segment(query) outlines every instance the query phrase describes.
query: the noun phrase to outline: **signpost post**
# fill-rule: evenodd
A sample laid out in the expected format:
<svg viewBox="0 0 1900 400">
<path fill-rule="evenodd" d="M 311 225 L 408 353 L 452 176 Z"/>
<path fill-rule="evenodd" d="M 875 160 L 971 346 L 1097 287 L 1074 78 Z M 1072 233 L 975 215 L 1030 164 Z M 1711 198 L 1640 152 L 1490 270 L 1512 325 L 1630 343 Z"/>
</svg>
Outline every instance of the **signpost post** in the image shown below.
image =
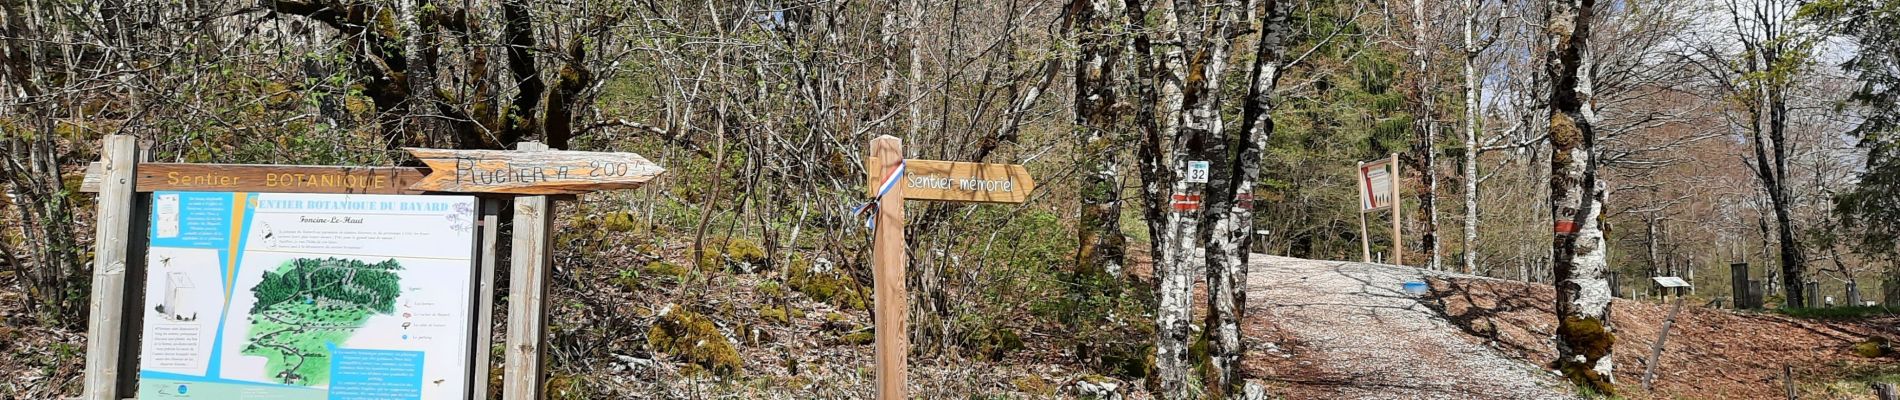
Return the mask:
<svg viewBox="0 0 1900 400">
<path fill-rule="evenodd" d="M 903 159 L 901 140 L 885 134 L 870 142 L 866 157 L 867 193 L 872 202 L 863 209 L 876 213 L 871 217 L 874 302 L 874 328 L 876 371 L 876 398 L 882 400 L 899 400 L 908 398 L 906 384 L 908 344 L 907 339 L 908 294 L 905 285 L 906 254 L 904 201 L 915 200 L 986 203 L 1023 203 L 1035 187 L 1025 167 L 1018 165 Z"/>
<path fill-rule="evenodd" d="M 391 390 L 425 398 L 443 396 L 488 399 L 490 309 L 497 258 L 497 216 L 504 201 L 516 203 L 504 392 L 499 397 L 512 400 L 541 398 L 546 285 L 550 248 L 549 231 L 555 201 L 592 191 L 636 188 L 665 171 L 634 153 L 548 151 L 539 143 L 521 143 L 519 151 L 407 149 L 429 167 L 384 167 L 141 163 L 134 136 L 107 136 L 103 160 L 89 166 L 80 191 L 100 193 L 98 234 L 84 394 L 86 400 L 120 400 L 152 383 L 154 389 L 216 397 L 221 385 L 250 382 L 260 386 L 322 387 L 347 391 L 362 378 L 399 386 L 420 376 L 381 376 L 382 367 L 396 366 L 442 378 L 424 394 L 420 383 Z M 448 352 L 397 351 L 374 354 L 384 365 L 322 375 L 320 367 L 285 361 L 274 376 L 229 363 L 222 365 L 196 352 L 214 347 L 210 329 L 194 328 L 201 317 L 213 323 L 227 319 L 217 301 L 264 305 L 221 308 L 271 313 L 268 323 L 344 338 L 363 335 L 368 342 L 400 347 L 432 344 L 456 348 Z M 275 296 L 281 287 L 241 281 L 236 277 L 270 276 L 255 269 L 338 264 L 366 270 L 354 283 L 375 294 L 401 284 L 403 297 L 447 295 L 391 305 L 397 298 L 319 299 L 319 293 L 294 294 L 287 300 Z M 349 257 L 269 261 L 299 247 L 354 250 L 335 253 L 450 251 L 421 258 L 383 257 L 389 265 L 359 266 Z M 359 363 L 378 350 L 344 348 L 338 340 L 333 347 L 300 348 L 315 342 L 275 343 L 248 351 L 335 352 L 335 361 L 354 356 Z M 360 310 L 361 316 L 320 324 L 297 323 L 289 312 L 314 306 Z M 419 271 L 443 263 L 467 263 L 468 280 L 401 280 L 405 270 Z M 145 304 L 130 287 L 144 287 L 148 243 L 166 274 L 149 281 L 163 290 L 146 290 L 158 304 Z M 170 325 L 157 343 L 165 349 L 154 358 L 127 351 L 152 337 L 150 322 Z M 473 238 L 459 244 L 481 248 L 459 253 L 430 236 Z M 333 194 L 376 195 L 481 194 L 482 198 L 339 196 Z M 143 381 L 142 372 L 153 369 L 187 371 Z M 403 222 L 405 217 L 435 215 L 442 225 Z M 308 236 L 308 232 L 343 229 L 359 235 Z M 410 324 L 411 319 L 445 318 L 452 322 Z M 400 321 L 400 334 L 386 334 L 388 321 Z M 412 336 L 412 329 L 441 331 L 431 335 Z M 270 341 L 289 341 L 298 337 L 270 335 Z M 902 261 L 900 230 L 896 260 Z M 259 253 L 247 259 L 237 259 L 251 250 Z M 350 309 L 354 300 L 370 302 Z M 256 340 L 238 336 L 222 340 Z"/>
<path fill-rule="evenodd" d="M 1655 370 L 1661 362 L 1660 357 L 1670 330 L 1681 309 L 1683 301 L 1682 291 L 1691 287 L 1689 283 L 1678 277 L 1656 277 L 1651 279 L 1664 288 L 1666 294 L 1670 289 L 1674 289 L 1675 298 L 1671 310 L 1667 315 L 1657 339 L 1652 346 L 1652 350 L 1644 373 L 1642 383 L 1645 390 L 1651 390 Z"/>
<path fill-rule="evenodd" d="M 1403 264 L 1402 257 L 1403 250 L 1400 201 L 1397 196 L 1400 192 L 1398 181 L 1399 172 L 1398 155 L 1394 152 L 1389 158 L 1371 162 L 1362 162 L 1358 164 L 1355 175 L 1359 188 L 1362 256 L 1364 262 L 1372 262 L 1366 213 L 1390 208 L 1392 220 L 1392 264 Z"/>
</svg>

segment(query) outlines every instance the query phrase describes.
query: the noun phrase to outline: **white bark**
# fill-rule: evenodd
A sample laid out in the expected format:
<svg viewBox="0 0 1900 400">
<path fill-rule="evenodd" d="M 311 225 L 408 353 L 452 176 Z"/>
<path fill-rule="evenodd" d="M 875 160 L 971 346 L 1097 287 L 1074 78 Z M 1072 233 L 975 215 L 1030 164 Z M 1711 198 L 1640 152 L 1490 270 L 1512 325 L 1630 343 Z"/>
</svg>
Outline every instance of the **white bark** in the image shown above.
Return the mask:
<svg viewBox="0 0 1900 400">
<path fill-rule="evenodd" d="M 1192 278 L 1200 259 L 1191 255 L 1199 221 L 1172 209 L 1168 204 L 1155 205 L 1168 208 L 1166 236 L 1152 239 L 1166 241 L 1155 265 L 1155 274 L 1159 279 L 1155 370 L 1161 386 L 1159 398 L 1180 399 L 1188 397 L 1189 364 L 1186 355 L 1190 331 Z M 1176 43 L 1163 52 L 1158 70 L 1160 83 L 1160 114 L 1157 118 L 1163 136 L 1177 134 L 1178 118 L 1183 115 L 1184 99 L 1182 83 L 1186 65 L 1181 44 L 1189 35 L 1183 35 L 1180 17 L 1176 15 L 1184 5 L 1176 3 L 1173 8 L 1162 13 L 1162 31 L 1167 42 Z M 1181 152 L 1184 141 L 1176 140 L 1171 150 L 1163 155 L 1163 161 L 1173 169 L 1172 177 L 1185 169 L 1187 159 Z M 1169 194 L 1188 194 L 1188 184 L 1176 178 L 1169 181 Z M 1190 10 L 1197 9 L 1190 4 L 1185 6 Z"/>
<path fill-rule="evenodd" d="M 1464 54 L 1463 63 L 1465 103 L 1463 178 L 1464 221 L 1463 226 L 1461 270 L 1465 273 L 1473 273 L 1476 268 L 1479 214 L 1478 207 L 1478 157 L 1481 153 L 1478 147 L 1479 98 L 1481 81 L 1475 63 L 1481 49 L 1477 41 L 1477 19 L 1480 11 L 1476 0 L 1465 0 L 1464 41 Z"/>
</svg>

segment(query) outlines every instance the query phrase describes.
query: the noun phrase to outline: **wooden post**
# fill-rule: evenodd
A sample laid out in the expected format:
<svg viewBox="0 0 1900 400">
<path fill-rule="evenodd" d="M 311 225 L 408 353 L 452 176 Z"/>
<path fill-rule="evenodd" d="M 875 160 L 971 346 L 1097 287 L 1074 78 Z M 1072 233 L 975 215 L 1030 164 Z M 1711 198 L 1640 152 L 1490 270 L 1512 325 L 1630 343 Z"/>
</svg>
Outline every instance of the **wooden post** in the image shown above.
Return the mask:
<svg viewBox="0 0 1900 400">
<path fill-rule="evenodd" d="M 1877 400 L 1900 400 L 1900 396 L 1896 396 L 1896 384 L 1880 382 L 1871 383 L 1870 386 Z"/>
<path fill-rule="evenodd" d="M 547 195 L 521 196 L 514 199 L 514 208 L 510 276 L 508 335 L 505 349 L 503 398 L 509 400 L 538 400 L 543 398 L 543 359 L 545 335 L 547 280 L 551 262 L 550 249 L 554 202 Z M 547 146 L 535 141 L 518 144 L 517 150 L 525 151 L 545 151 Z"/>
<path fill-rule="evenodd" d="M 1365 205 L 1363 202 L 1355 206 L 1358 210 L 1362 249 L 1362 261 L 1366 263 L 1372 262 L 1369 240 L 1369 236 Z M 1364 162 L 1358 162 L 1354 172 L 1354 178 L 1359 188 L 1359 193 L 1357 197 L 1361 197 L 1370 195 L 1368 185 L 1362 175 L 1363 171 Z"/>
<path fill-rule="evenodd" d="M 1845 283 L 1845 296 L 1846 306 L 1853 307 L 1859 307 L 1863 305 L 1857 283 L 1857 282 L 1851 279 Z"/>
<path fill-rule="evenodd" d="M 133 178 L 139 159 L 136 137 L 126 135 L 112 135 L 105 138 L 101 162 L 105 169 L 105 178 L 101 183 L 97 201 L 95 247 L 87 336 L 87 352 L 83 400 L 118 400 L 121 369 L 123 312 L 126 294 L 127 249 L 135 244 L 128 243 L 132 219 L 140 217 L 133 212 L 135 191 Z"/>
<path fill-rule="evenodd" d="M 1748 267 L 1748 263 L 1731 263 L 1731 282 L 1733 302 L 1733 308 L 1738 309 L 1744 309 L 1749 308 L 1748 296 L 1749 292 Z"/>
<path fill-rule="evenodd" d="M 1823 307 L 1823 303 L 1821 302 L 1820 287 L 1820 282 L 1813 280 L 1811 280 L 1805 283 L 1805 302 L 1808 308 L 1819 308 Z"/>
<path fill-rule="evenodd" d="M 1682 307 L 1683 297 L 1678 289 L 1678 294 L 1673 302 L 1672 308 L 1667 315 L 1658 337 L 1652 347 L 1642 380 L 1642 384 L 1645 391 L 1651 390 L 1655 372 L 1661 362 L 1660 358 L 1671 328 Z"/>
<path fill-rule="evenodd" d="M 1792 371 L 1791 365 L 1784 364 L 1783 369 L 1783 378 L 1786 397 L 1789 400 L 1796 400 L 1798 397 Z"/>
<path fill-rule="evenodd" d="M 482 239 L 478 250 L 481 262 L 478 279 L 479 285 L 474 295 L 475 313 L 474 345 L 472 355 L 471 400 L 485 400 L 489 398 L 489 382 L 491 378 L 493 305 L 495 272 L 498 260 L 499 222 L 500 203 L 504 200 L 479 197 Z"/>
<path fill-rule="evenodd" d="M 1402 203 L 1400 191 L 1400 174 L 1399 157 L 1397 153 L 1392 153 L 1390 163 L 1391 176 L 1389 180 L 1391 188 L 1392 204 L 1390 205 L 1392 219 L 1393 255 L 1391 265 L 1404 265 L 1402 255 L 1404 250 L 1401 232 L 1402 211 Z"/>
<path fill-rule="evenodd" d="M 906 382 L 908 345 L 907 340 L 907 290 L 905 286 L 906 254 L 905 241 L 904 184 L 895 184 L 875 202 L 876 211 L 872 251 L 875 307 L 874 324 L 876 372 L 876 398 L 882 400 L 901 400 L 907 398 Z M 889 171 L 902 165 L 904 157 L 900 139 L 885 134 L 871 141 L 868 153 L 870 160 L 867 164 L 867 183 L 872 194 L 876 193 Z"/>
</svg>

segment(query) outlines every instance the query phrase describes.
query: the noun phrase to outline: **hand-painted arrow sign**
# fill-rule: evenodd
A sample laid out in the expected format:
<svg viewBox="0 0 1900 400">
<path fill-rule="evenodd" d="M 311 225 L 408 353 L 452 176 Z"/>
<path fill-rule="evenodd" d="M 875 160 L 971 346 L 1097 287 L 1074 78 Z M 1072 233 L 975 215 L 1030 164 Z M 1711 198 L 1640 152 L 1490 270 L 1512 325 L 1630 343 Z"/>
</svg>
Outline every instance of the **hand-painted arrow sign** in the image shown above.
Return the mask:
<svg viewBox="0 0 1900 400">
<path fill-rule="evenodd" d="M 456 150 L 404 148 L 431 168 L 429 175 L 408 187 L 414 190 L 444 192 L 526 194 L 534 195 L 575 194 L 603 190 L 635 188 L 665 172 L 660 166 L 636 154 L 574 151 L 528 151 Z"/>
</svg>

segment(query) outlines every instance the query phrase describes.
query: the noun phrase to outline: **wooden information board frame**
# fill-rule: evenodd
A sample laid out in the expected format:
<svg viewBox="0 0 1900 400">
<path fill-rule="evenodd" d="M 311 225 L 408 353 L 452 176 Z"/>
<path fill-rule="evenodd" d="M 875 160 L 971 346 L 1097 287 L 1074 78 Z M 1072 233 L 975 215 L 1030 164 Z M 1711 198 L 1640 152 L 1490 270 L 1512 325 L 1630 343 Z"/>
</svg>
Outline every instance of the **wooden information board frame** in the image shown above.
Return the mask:
<svg viewBox="0 0 1900 400">
<path fill-rule="evenodd" d="M 84 384 L 81 400 L 120 400 L 137 391 L 139 355 L 136 349 L 141 337 L 146 239 L 152 191 L 383 194 L 477 194 L 479 243 L 472 268 L 478 275 L 474 288 L 469 389 L 470 399 L 542 399 L 543 391 L 547 279 L 551 268 L 551 228 L 556 201 L 574 199 L 571 195 L 598 190 L 635 188 L 665 172 L 636 154 L 551 151 L 543 143 L 521 142 L 517 152 L 413 149 L 436 157 L 481 157 L 486 168 L 504 171 L 539 171 L 533 180 L 520 180 L 508 185 L 463 185 L 426 183 L 438 170 L 413 167 L 379 167 L 151 163 L 133 135 L 111 135 L 103 138 L 102 160 L 89 165 L 80 191 L 98 193 L 95 253 L 90 300 Z M 498 397 L 486 392 L 491 377 L 493 301 L 498 255 L 500 206 L 512 202 L 514 223 L 506 351 L 504 355 L 504 390 Z M 590 172 L 589 167 L 607 166 L 609 173 Z M 510 165 L 518 160 L 534 160 L 532 166 Z"/>
<path fill-rule="evenodd" d="M 1400 198 L 1400 174 L 1399 157 L 1397 153 L 1391 153 L 1389 158 L 1370 162 L 1359 162 L 1355 169 L 1354 178 L 1358 185 L 1359 201 L 1355 208 L 1359 209 L 1362 252 L 1362 262 L 1373 263 L 1366 214 L 1387 209 L 1391 210 L 1392 238 L 1392 265 L 1403 265 L 1402 256 L 1405 248 L 1402 239 L 1401 210 L 1403 202 Z M 1387 204 L 1381 205 L 1377 204 L 1368 167 L 1375 167 L 1386 170 L 1390 199 Z"/>
</svg>

